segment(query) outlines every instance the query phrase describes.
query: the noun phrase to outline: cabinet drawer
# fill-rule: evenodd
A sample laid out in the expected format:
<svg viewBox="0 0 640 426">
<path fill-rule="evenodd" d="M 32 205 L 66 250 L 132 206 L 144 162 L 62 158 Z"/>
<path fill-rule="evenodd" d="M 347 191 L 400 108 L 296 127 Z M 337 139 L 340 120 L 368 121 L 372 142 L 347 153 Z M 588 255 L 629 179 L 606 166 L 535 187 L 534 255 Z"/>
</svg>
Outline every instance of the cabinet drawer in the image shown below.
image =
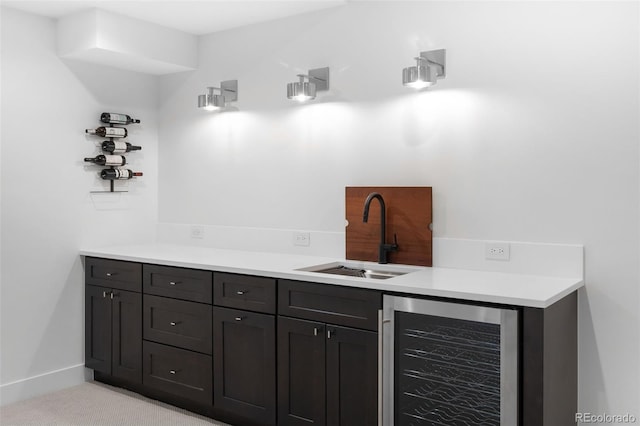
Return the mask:
<svg viewBox="0 0 640 426">
<path fill-rule="evenodd" d="M 259 312 L 275 314 L 276 300 L 276 280 L 272 278 L 258 277 L 253 276 L 221 273 L 214 273 L 214 304 L 221 306 L 249 310 Z"/>
<path fill-rule="evenodd" d="M 145 264 L 143 267 L 143 287 L 145 293 L 210 304 L 212 301 L 212 272 L 206 271 Z"/>
<path fill-rule="evenodd" d="M 85 280 L 86 284 L 139 292 L 141 292 L 142 270 L 142 265 L 138 263 L 97 258 L 87 257 L 85 260 Z"/>
<path fill-rule="evenodd" d="M 143 384 L 162 391 L 177 395 L 183 398 L 209 405 L 213 404 L 212 397 L 212 357 L 210 356 L 146 341 L 143 341 L 143 356 L 144 360 L 143 373 Z"/>
<path fill-rule="evenodd" d="M 172 299 L 149 295 L 144 295 L 143 310 L 144 314 L 143 327 L 143 335 L 144 339 L 205 353 L 212 354 L 212 307 L 209 305 Z"/>
<path fill-rule="evenodd" d="M 382 306 L 382 294 L 378 291 L 344 287 L 325 284 L 320 284 L 286 280 L 280 280 L 278 291 L 278 314 L 283 315 L 372 330 L 378 330 L 378 311 Z"/>
</svg>

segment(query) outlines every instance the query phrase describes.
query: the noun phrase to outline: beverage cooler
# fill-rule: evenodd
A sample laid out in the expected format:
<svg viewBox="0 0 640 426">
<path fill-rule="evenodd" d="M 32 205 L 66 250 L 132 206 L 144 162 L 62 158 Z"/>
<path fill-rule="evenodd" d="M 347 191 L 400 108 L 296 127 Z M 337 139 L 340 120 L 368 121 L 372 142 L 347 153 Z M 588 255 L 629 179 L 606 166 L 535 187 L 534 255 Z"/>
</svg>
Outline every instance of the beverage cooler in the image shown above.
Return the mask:
<svg viewBox="0 0 640 426">
<path fill-rule="evenodd" d="M 518 310 L 392 296 L 384 296 L 383 310 L 381 315 L 380 378 L 379 422 L 384 426 L 516 426 L 518 422 Z"/>
</svg>

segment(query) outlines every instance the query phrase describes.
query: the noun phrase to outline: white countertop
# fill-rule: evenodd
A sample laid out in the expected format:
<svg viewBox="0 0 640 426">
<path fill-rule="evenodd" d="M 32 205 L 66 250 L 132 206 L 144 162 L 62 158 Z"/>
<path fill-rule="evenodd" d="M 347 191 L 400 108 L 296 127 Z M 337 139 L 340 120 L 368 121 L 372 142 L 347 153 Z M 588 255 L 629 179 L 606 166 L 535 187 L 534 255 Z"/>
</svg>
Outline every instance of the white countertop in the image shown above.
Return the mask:
<svg viewBox="0 0 640 426">
<path fill-rule="evenodd" d="M 342 259 L 285 254 L 231 250 L 192 246 L 163 244 L 149 244 L 106 247 L 80 250 L 80 255 L 189 268 L 314 282 L 380 290 L 384 291 L 513 305 L 541 308 L 547 307 L 584 285 L 582 278 L 560 278 L 534 275 L 406 265 L 380 265 L 368 262 L 346 261 L 350 265 L 374 269 L 387 269 L 412 271 L 407 274 L 387 279 L 370 279 L 326 274 L 299 270 L 316 265 L 346 262 Z"/>
</svg>

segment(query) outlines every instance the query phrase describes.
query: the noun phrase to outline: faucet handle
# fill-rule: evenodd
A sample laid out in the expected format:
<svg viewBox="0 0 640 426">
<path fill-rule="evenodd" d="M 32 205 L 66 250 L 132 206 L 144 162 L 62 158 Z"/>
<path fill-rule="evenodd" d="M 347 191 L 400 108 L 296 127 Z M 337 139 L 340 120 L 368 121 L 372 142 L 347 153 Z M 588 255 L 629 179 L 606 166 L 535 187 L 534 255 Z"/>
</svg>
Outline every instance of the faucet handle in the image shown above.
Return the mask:
<svg viewBox="0 0 640 426">
<path fill-rule="evenodd" d="M 386 243 L 382 244 L 380 244 L 379 249 L 379 262 L 377 263 L 384 264 L 388 263 L 387 257 L 387 253 L 391 252 L 395 252 L 398 251 L 397 236 L 394 232 L 394 243 L 390 244 Z"/>
<path fill-rule="evenodd" d="M 394 233 L 394 243 L 390 244 L 383 244 L 382 247 L 383 247 L 385 251 L 389 252 L 394 251 L 398 251 L 398 247 L 397 234 Z"/>
</svg>

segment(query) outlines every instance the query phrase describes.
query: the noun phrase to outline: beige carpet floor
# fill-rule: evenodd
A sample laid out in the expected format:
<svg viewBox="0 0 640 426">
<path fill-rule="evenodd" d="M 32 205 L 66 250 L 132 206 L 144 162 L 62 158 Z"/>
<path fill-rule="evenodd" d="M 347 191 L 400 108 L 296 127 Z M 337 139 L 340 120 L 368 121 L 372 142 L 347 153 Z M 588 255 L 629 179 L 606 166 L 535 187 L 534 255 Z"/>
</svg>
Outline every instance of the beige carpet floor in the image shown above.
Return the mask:
<svg viewBox="0 0 640 426">
<path fill-rule="evenodd" d="M 31 399 L 0 407 L 0 426 L 148 426 L 229 426 L 224 424 L 154 400 L 149 399 L 138 394 L 96 382 L 88 382 L 80 385 Z"/>
</svg>

